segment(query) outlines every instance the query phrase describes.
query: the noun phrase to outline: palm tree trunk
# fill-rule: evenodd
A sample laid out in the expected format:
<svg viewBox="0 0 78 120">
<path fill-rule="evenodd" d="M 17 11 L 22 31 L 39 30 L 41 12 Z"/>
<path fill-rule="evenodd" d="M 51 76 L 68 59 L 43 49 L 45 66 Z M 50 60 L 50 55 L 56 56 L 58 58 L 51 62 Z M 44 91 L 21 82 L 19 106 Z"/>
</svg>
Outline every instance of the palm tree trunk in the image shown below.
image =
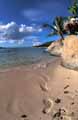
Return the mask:
<svg viewBox="0 0 78 120">
<path fill-rule="evenodd" d="M 63 43 L 64 37 L 62 32 L 59 33 L 61 34 L 59 34 L 61 38 L 61 45 L 63 45 Z"/>
<path fill-rule="evenodd" d="M 60 33 L 60 35 L 62 39 L 63 41 L 64 39 L 64 37 L 62 33 Z"/>
</svg>

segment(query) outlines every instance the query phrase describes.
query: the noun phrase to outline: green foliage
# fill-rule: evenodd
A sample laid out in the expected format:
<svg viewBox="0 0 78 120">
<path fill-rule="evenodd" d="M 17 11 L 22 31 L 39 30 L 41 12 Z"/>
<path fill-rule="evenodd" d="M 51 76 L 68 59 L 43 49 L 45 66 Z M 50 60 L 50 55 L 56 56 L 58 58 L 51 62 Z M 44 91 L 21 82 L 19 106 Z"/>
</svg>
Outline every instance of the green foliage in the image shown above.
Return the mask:
<svg viewBox="0 0 78 120">
<path fill-rule="evenodd" d="M 74 0 L 74 4 L 68 8 L 69 12 L 75 17 L 77 17 L 78 15 L 78 0 Z"/>
<path fill-rule="evenodd" d="M 64 39 L 63 34 L 64 30 L 63 29 L 63 18 L 59 16 L 57 17 L 56 17 L 52 24 L 51 26 L 51 24 L 47 24 L 47 23 L 43 25 L 43 27 L 51 29 L 51 33 L 48 35 L 49 37 L 57 34 L 61 36 L 62 39 Z"/>
</svg>

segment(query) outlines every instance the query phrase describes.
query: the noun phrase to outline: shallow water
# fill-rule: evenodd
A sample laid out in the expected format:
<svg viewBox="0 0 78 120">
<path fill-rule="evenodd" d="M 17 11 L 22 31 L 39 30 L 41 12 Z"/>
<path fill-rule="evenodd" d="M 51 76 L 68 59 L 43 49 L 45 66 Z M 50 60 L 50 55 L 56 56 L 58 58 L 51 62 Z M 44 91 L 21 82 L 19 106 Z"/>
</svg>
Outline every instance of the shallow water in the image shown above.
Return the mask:
<svg viewBox="0 0 78 120">
<path fill-rule="evenodd" d="M 46 51 L 45 52 L 45 48 L 6 48 L 4 49 L 0 49 L 0 68 L 6 68 L 14 66 L 25 65 L 30 65 L 38 62 L 50 60 L 54 57 L 52 56 Z"/>
</svg>

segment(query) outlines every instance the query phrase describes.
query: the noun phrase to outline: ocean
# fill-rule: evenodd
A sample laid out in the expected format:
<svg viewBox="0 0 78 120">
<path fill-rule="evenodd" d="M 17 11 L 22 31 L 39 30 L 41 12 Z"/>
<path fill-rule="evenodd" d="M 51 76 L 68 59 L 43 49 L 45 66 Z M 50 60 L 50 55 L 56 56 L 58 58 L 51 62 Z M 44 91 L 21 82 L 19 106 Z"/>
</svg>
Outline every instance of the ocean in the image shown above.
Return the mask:
<svg viewBox="0 0 78 120">
<path fill-rule="evenodd" d="M 53 56 L 50 55 L 45 49 L 46 48 L 36 48 L 30 47 L 32 48 L 1 48 L 0 51 L 0 68 L 8 68 L 21 65 L 31 65 L 39 62 L 46 61 L 44 62 L 51 60 L 52 60 Z"/>
</svg>

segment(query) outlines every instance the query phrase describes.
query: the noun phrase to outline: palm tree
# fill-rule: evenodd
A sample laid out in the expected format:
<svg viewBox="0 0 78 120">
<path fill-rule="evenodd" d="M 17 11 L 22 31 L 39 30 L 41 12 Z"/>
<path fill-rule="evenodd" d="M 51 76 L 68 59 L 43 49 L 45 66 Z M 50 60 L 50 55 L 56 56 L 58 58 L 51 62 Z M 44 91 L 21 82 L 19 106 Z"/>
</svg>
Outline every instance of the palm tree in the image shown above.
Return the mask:
<svg viewBox="0 0 78 120">
<path fill-rule="evenodd" d="M 77 17 L 78 15 L 78 0 L 74 0 L 74 4 L 68 8 L 69 12 L 74 16 L 72 17 Z"/>
<path fill-rule="evenodd" d="M 57 17 L 56 17 L 52 25 L 50 24 L 44 24 L 43 27 L 48 28 L 52 29 L 51 30 L 51 33 L 47 36 L 52 36 L 57 34 L 60 35 L 62 41 L 63 39 L 64 41 L 64 36 L 63 35 L 64 31 L 63 26 L 63 18 L 59 16 Z"/>
</svg>

